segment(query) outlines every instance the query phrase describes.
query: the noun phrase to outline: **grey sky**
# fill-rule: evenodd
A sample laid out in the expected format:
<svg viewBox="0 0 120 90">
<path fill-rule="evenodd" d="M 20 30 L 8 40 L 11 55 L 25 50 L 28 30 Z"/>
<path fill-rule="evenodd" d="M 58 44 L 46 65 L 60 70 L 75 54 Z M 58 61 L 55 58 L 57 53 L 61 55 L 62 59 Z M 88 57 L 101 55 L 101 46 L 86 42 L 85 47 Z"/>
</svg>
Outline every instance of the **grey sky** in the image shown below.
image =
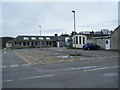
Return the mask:
<svg viewBox="0 0 120 90">
<path fill-rule="evenodd" d="M 71 10 L 75 10 L 76 12 L 76 24 L 77 32 L 84 31 L 91 31 L 89 30 L 97 31 L 103 29 L 107 29 L 114 30 L 118 25 L 118 3 L 116 2 L 73 2 L 62 2 L 64 3 L 59 2 L 57 3 L 53 2 L 47 3 L 49 2 L 43 3 L 45 2 L 15 2 L 3 2 L 2 5 L 2 36 L 13 36 L 15 37 L 19 35 L 39 35 L 40 29 L 38 26 L 42 25 L 42 35 L 53 35 L 57 32 L 60 36 L 61 33 L 71 33 L 73 30 L 73 15 L 71 11 Z"/>
</svg>

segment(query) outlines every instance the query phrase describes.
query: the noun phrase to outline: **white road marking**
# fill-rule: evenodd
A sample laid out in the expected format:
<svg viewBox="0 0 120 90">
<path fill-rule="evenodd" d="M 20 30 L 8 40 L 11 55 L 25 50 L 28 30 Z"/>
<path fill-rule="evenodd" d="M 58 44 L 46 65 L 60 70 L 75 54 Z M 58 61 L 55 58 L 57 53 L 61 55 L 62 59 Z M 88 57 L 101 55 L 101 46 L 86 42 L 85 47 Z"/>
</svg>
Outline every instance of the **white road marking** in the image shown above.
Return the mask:
<svg viewBox="0 0 120 90">
<path fill-rule="evenodd" d="M 3 52 L 5 54 L 8 52 Z"/>
<path fill-rule="evenodd" d="M 5 83 L 3 82 L 10 82 L 14 80 L 6 80 L 1 82 Z"/>
<path fill-rule="evenodd" d="M 91 66 L 87 67 L 76 67 L 65 69 L 68 70 L 82 70 L 87 69 L 96 68 L 98 66 Z"/>
<path fill-rule="evenodd" d="M 119 66 L 114 66 L 110 67 L 105 67 L 92 69 L 84 70 L 82 71 L 91 71 L 100 70 L 113 68 L 117 68 Z"/>
<path fill-rule="evenodd" d="M 10 67 L 19 67 L 19 65 L 10 65 Z"/>
<path fill-rule="evenodd" d="M 0 66 L 0 68 L 6 68 L 8 66 Z"/>
<path fill-rule="evenodd" d="M 18 80 L 25 80 L 30 79 L 41 78 L 46 77 L 50 77 L 54 76 L 54 74 L 50 74 L 50 75 L 38 76 L 30 77 L 26 78 L 22 78 Z"/>
<path fill-rule="evenodd" d="M 8 68 L 14 68 L 23 67 L 30 66 L 30 64 L 25 64 L 19 65 L 15 64 L 15 65 L 4 66 L 0 66 L 0 68 L 5 68 L 3 69 Z"/>
<path fill-rule="evenodd" d="M 17 80 L 29 80 L 29 79 L 36 79 L 36 78 L 45 78 L 45 77 L 51 77 L 54 76 L 54 74 L 50 74 L 50 75 L 44 75 L 44 76 L 34 76 L 34 77 L 27 77 L 27 78 L 22 78 Z M 12 82 L 12 81 L 15 81 L 15 80 L 5 80 L 5 81 L 2 81 L 2 83 L 5 83 L 5 82 Z M 16 80 L 16 81 L 18 81 Z"/>
<path fill-rule="evenodd" d="M 31 64 L 24 64 L 21 66 L 29 66 Z"/>
</svg>

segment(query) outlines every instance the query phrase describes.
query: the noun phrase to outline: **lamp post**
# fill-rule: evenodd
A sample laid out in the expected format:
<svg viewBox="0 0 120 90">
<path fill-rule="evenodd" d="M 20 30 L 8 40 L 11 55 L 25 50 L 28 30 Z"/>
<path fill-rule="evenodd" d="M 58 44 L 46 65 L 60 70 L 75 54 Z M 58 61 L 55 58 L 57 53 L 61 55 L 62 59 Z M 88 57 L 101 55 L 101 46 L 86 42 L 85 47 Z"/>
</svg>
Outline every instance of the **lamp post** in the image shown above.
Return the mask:
<svg viewBox="0 0 120 90">
<path fill-rule="evenodd" d="M 39 26 L 40 28 L 40 37 L 41 35 L 41 26 Z"/>
<path fill-rule="evenodd" d="M 72 12 L 74 15 L 74 36 L 76 32 L 76 28 L 75 19 L 75 11 L 73 9 Z M 75 56 L 76 54 L 76 37 L 74 38 L 75 42 L 74 40 L 75 44 Z"/>
<path fill-rule="evenodd" d="M 39 26 L 40 28 L 40 36 L 41 36 L 41 26 Z M 42 46 L 41 43 L 41 39 L 40 42 L 40 46 Z M 41 37 L 40 37 L 40 38 L 41 38 Z"/>
</svg>

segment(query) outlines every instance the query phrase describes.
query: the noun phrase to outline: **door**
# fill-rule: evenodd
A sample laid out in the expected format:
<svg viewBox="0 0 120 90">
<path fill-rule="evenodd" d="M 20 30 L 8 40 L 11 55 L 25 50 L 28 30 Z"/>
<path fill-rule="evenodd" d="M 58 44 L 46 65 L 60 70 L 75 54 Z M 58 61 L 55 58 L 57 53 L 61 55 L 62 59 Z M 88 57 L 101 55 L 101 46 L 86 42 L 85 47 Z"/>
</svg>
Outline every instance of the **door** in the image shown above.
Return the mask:
<svg viewBox="0 0 120 90">
<path fill-rule="evenodd" d="M 105 41 L 105 49 L 110 50 L 110 40 L 108 39 L 106 40 Z"/>
</svg>

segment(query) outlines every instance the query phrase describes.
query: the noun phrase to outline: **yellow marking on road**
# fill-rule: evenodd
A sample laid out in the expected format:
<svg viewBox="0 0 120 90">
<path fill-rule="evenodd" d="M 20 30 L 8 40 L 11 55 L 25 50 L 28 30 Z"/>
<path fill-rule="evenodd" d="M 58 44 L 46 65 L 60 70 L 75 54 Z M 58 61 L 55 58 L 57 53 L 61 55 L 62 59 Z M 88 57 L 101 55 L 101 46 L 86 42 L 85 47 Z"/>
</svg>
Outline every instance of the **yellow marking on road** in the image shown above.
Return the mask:
<svg viewBox="0 0 120 90">
<path fill-rule="evenodd" d="M 29 64 L 33 64 L 31 63 L 27 60 L 24 58 L 19 54 L 15 52 L 14 53 L 22 59 Z"/>
<path fill-rule="evenodd" d="M 71 61 L 75 61 L 72 59 L 68 60 Z"/>
<path fill-rule="evenodd" d="M 60 60 L 57 62 L 61 62 L 59 63 L 64 62 L 64 60 Z"/>
</svg>

